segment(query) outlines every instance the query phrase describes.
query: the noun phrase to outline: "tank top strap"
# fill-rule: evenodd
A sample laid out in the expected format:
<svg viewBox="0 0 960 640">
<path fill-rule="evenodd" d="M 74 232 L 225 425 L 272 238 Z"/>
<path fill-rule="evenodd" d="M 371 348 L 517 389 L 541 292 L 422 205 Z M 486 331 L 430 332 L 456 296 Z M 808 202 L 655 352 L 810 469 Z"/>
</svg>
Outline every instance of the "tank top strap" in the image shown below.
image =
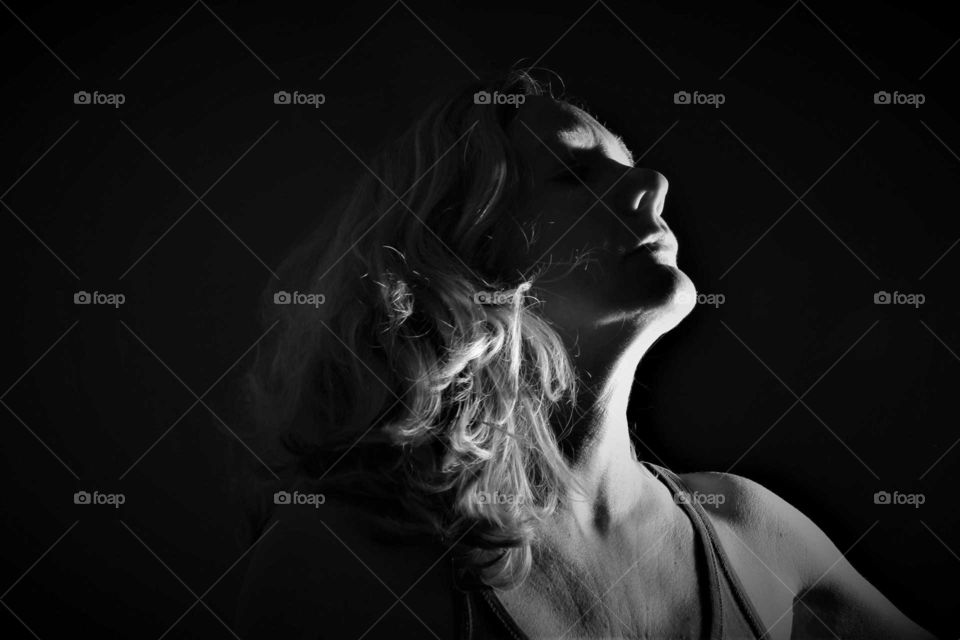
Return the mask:
<svg viewBox="0 0 960 640">
<path fill-rule="evenodd" d="M 645 461 L 641 462 L 669 489 L 674 500 L 686 514 L 694 529 L 695 539 L 699 542 L 697 549 L 707 570 L 705 589 L 710 601 L 708 635 L 711 640 L 722 640 L 728 637 L 725 623 L 727 617 L 725 609 L 726 604 L 721 583 L 719 562 L 715 551 L 711 545 L 709 537 L 705 533 L 704 516 L 693 508 L 689 500 L 684 497 L 689 494 L 678 475 L 663 467 Z"/>
<path fill-rule="evenodd" d="M 679 476 L 666 468 L 647 462 L 642 463 L 669 488 L 675 500 L 689 518 L 694 528 L 698 555 L 707 573 L 702 592 L 710 604 L 704 636 L 713 640 L 758 640 L 768 636 L 761 620 L 721 546 L 715 529 L 702 505 L 691 498 L 690 493 Z M 462 585 L 455 583 L 455 596 L 459 613 L 459 640 L 530 640 L 505 608 L 490 588 L 477 585 Z"/>
<path fill-rule="evenodd" d="M 715 629 L 719 638 L 745 638 L 758 639 L 767 637 L 767 631 L 762 621 L 720 542 L 716 529 L 703 506 L 693 498 L 683 481 L 676 473 L 652 463 L 642 463 L 663 480 L 673 494 L 675 500 L 688 514 L 709 557 L 708 563 L 714 576 L 711 584 L 712 600 L 717 604 L 715 610 L 719 619 Z"/>
<path fill-rule="evenodd" d="M 454 577 L 454 595 L 459 618 L 458 625 L 458 640 L 530 640 L 503 606 L 489 587 L 469 581 L 461 581 L 453 563 L 450 564 Z"/>
</svg>

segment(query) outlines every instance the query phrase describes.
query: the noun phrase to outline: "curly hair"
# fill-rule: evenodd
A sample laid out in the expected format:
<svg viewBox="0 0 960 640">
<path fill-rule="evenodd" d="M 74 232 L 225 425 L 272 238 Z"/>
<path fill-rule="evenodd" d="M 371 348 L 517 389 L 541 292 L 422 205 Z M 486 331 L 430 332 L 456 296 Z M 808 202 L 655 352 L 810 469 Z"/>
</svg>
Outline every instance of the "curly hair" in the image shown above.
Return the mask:
<svg viewBox="0 0 960 640">
<path fill-rule="evenodd" d="M 275 287 L 264 292 L 264 326 L 276 325 L 246 379 L 253 416 L 270 449 L 273 468 L 295 478 L 311 478 L 380 496 L 400 505 L 390 521 L 396 531 L 428 531 L 463 550 L 460 565 L 490 587 L 507 588 L 519 584 L 530 571 L 538 523 L 555 511 L 572 476 L 554 425 L 575 402 L 576 375 L 560 336 L 539 313 L 535 282 L 541 274 L 506 274 L 499 268 L 504 252 L 516 249 L 518 239 L 527 237 L 511 215 L 522 206 L 529 187 L 529 174 L 506 132 L 517 106 L 486 100 L 480 95 L 553 96 L 551 87 L 524 70 L 514 70 L 489 82 L 476 83 L 431 104 L 409 129 L 374 155 L 350 194 L 331 213 L 340 221 L 333 235 L 318 227 L 278 269 L 286 289 L 322 296 L 322 304 L 279 304 Z M 375 450 L 390 450 L 387 462 L 353 465 L 344 462 L 351 452 Z"/>
</svg>

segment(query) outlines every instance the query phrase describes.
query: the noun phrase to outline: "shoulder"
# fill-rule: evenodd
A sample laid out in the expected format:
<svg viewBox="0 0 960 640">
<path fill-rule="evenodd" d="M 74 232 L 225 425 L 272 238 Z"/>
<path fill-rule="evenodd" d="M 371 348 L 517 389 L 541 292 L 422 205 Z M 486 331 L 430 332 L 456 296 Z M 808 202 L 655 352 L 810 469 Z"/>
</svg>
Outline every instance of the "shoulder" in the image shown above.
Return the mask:
<svg viewBox="0 0 960 640">
<path fill-rule="evenodd" d="M 394 541 L 377 534 L 370 509 L 341 501 L 326 498 L 322 504 L 281 504 L 248 555 L 250 559 L 237 610 L 238 634 L 247 639 L 283 637 L 300 638 L 342 637 L 413 637 L 434 635 L 452 638 L 455 615 L 449 556 L 438 545 L 428 542 L 417 543 Z"/>
<path fill-rule="evenodd" d="M 786 500 L 757 482 L 729 473 L 701 472 L 681 475 L 681 479 L 695 499 L 703 506 L 723 542 L 725 551 L 755 576 L 765 576 L 766 590 L 783 588 L 792 594 L 794 632 L 837 634 L 841 637 L 862 638 L 933 638 L 902 613 L 855 569 L 826 533 L 806 515 Z"/>
<path fill-rule="evenodd" d="M 808 572 L 816 563 L 815 553 L 823 551 L 830 539 L 807 516 L 777 494 L 756 482 L 735 474 L 715 472 L 681 474 L 681 479 L 692 495 L 704 508 L 713 523 L 738 534 L 760 554 L 770 557 L 800 587 L 809 577 Z"/>
</svg>

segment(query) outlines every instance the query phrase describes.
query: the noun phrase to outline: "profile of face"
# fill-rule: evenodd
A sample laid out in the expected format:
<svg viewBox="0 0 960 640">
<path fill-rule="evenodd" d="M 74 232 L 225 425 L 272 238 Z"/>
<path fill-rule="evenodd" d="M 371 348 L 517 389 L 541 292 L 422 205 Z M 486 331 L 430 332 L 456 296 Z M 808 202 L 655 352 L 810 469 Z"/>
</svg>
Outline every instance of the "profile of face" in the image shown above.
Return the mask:
<svg viewBox="0 0 960 640">
<path fill-rule="evenodd" d="M 529 97 L 507 128 L 510 138 L 532 174 L 532 191 L 514 222 L 524 230 L 511 252 L 509 268 L 516 272 L 531 273 L 539 263 L 551 265 L 535 285 L 535 293 L 544 303 L 542 312 L 560 331 L 581 341 L 595 333 L 634 334 L 647 329 L 661 333 L 673 327 L 691 310 L 695 296 L 693 283 L 677 266 L 677 241 L 663 217 L 668 180 L 655 170 L 634 166 L 632 154 L 620 139 L 580 108 L 545 97 Z M 580 258 L 586 262 L 570 270 L 570 264 Z"/>
</svg>

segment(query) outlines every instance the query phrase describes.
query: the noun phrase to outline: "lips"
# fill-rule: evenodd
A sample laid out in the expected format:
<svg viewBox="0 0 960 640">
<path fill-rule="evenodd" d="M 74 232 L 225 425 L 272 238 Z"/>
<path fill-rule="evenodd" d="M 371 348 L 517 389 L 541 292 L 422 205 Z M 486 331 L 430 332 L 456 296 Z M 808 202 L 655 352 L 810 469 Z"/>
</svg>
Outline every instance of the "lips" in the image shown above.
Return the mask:
<svg viewBox="0 0 960 640">
<path fill-rule="evenodd" d="M 654 255 L 663 252 L 674 254 L 677 252 L 677 241 L 673 234 L 668 231 L 658 231 L 644 238 L 639 243 L 625 253 L 623 257 L 628 258 L 638 255 Z"/>
<path fill-rule="evenodd" d="M 642 239 L 640 243 L 626 253 L 625 257 L 633 255 L 642 252 L 656 253 L 662 251 L 676 252 L 677 244 L 675 239 L 672 234 L 668 232 L 658 231 Z"/>
<path fill-rule="evenodd" d="M 662 231 L 659 231 L 652 233 L 643 239 L 633 250 L 636 250 L 651 245 L 662 244 L 666 238 L 668 234 Z"/>
</svg>

